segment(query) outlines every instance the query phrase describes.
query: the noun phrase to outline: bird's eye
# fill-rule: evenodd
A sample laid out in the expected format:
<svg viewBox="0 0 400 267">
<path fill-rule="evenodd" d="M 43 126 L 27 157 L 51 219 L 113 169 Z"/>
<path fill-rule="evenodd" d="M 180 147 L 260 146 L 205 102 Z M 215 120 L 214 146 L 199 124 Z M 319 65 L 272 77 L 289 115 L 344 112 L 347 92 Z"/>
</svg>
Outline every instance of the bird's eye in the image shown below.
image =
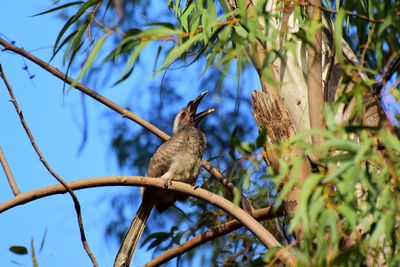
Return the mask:
<svg viewBox="0 0 400 267">
<path fill-rule="evenodd" d="M 180 116 L 182 120 L 183 119 L 186 118 L 187 114 L 187 111 L 186 110 L 182 112 Z"/>
</svg>

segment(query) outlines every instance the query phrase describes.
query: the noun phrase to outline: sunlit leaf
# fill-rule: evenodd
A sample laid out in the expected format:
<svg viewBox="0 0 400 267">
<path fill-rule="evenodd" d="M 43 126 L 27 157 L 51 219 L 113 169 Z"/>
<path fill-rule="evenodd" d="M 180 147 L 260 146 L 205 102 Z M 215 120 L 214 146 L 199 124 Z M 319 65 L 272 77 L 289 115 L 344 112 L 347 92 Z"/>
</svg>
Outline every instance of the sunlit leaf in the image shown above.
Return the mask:
<svg viewBox="0 0 400 267">
<path fill-rule="evenodd" d="M 69 28 L 71 26 L 87 11 L 87 9 L 96 4 L 101 0 L 90 0 L 81 5 L 81 6 L 77 12 L 68 20 L 60 31 L 56 39 L 53 50 L 53 55 L 58 48 L 59 43 L 64 34 Z"/>
<path fill-rule="evenodd" d="M 75 79 L 71 85 L 73 87 L 79 82 L 93 64 L 99 53 L 101 48 L 102 47 L 105 40 L 109 35 L 107 34 L 105 34 L 96 42 L 93 48 L 83 66 L 77 78 Z"/>
<path fill-rule="evenodd" d="M 187 41 L 177 46 L 170 50 L 164 62 L 160 68 L 158 69 L 161 70 L 168 66 L 173 60 L 177 59 L 183 55 L 192 45 L 200 40 L 202 36 L 200 35 L 202 34 L 198 34 L 196 35 L 191 37 L 187 39 Z"/>
</svg>

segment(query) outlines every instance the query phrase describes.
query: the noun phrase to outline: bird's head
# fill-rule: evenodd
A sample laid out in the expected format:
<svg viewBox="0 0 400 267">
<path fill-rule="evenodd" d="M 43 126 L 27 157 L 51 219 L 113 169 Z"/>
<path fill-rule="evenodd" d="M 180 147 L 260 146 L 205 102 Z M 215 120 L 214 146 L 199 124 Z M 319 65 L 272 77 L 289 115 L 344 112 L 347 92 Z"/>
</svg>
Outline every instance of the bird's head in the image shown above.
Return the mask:
<svg viewBox="0 0 400 267">
<path fill-rule="evenodd" d="M 204 96 L 209 92 L 205 91 L 198 96 L 193 100 L 188 103 L 187 106 L 182 109 L 176 116 L 174 122 L 173 133 L 175 133 L 182 129 L 184 126 L 192 124 L 193 126 L 198 127 L 199 123 L 209 114 L 215 111 L 215 108 L 211 108 L 197 114 L 196 115 L 197 108 L 199 105 Z"/>
</svg>

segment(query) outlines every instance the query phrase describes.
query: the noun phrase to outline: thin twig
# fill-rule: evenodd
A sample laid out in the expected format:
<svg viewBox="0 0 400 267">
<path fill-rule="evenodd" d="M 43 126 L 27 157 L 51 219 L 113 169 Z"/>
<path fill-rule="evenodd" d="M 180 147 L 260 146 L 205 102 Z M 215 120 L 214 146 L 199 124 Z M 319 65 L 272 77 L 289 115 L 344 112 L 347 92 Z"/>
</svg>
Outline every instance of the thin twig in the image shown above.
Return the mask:
<svg viewBox="0 0 400 267">
<path fill-rule="evenodd" d="M 116 24 L 112 27 L 110 28 L 115 29 L 121 24 L 125 17 L 125 12 L 121 0 L 113 0 L 113 2 L 119 16 L 119 18 Z"/>
<path fill-rule="evenodd" d="M 88 28 L 87 35 L 88 33 L 88 39 L 91 40 L 92 40 L 92 36 L 91 31 L 92 23 L 101 4 L 101 0 L 95 7 L 93 11 L 89 12 L 91 13 L 89 21 L 87 28 Z"/>
<path fill-rule="evenodd" d="M 167 251 L 151 260 L 145 265 L 146 267 L 159 266 L 167 262 L 172 259 L 177 257 L 199 246 L 217 238 L 225 235 L 244 226 L 238 221 L 234 219 L 227 222 L 221 224 L 217 227 L 211 230 L 202 233 Z M 279 216 L 283 216 L 283 208 L 278 209 L 277 211 L 273 211 L 270 206 L 265 208 L 254 210 L 252 216 L 257 220 L 264 220 L 278 217 Z"/>
<path fill-rule="evenodd" d="M 65 181 L 57 174 L 54 171 L 49 165 L 43 156 L 39 148 L 36 143 L 34 138 L 27 124 L 20 108 L 13 93 L 11 86 L 8 81 L 0 63 L 0 75 L 6 86 L 8 91 L 15 109 L 19 117 L 23 127 L 26 132 L 31 143 L 35 151 L 39 157 L 42 163 L 49 172 L 67 191 L 70 195 L 73 200 L 78 222 L 81 238 L 82 243 L 85 250 L 92 262 L 93 266 L 97 267 L 98 265 L 96 260 L 90 249 L 86 239 L 81 213 L 81 208 L 78 199 L 74 193 Z"/>
<path fill-rule="evenodd" d="M 120 114 L 124 117 L 137 123 L 151 132 L 164 141 L 170 139 L 170 136 L 139 116 L 104 97 L 88 87 L 80 83 L 76 83 L 73 79 L 49 64 L 38 58 L 21 48 L 19 48 L 1 38 L 0 39 L 0 43 L 4 48 L 3 50 L 12 51 L 28 59 L 41 67 L 48 72 L 70 85 L 74 85 L 73 87 L 92 98 Z M 208 162 L 204 160 L 202 162 L 202 166 L 211 174 L 232 194 L 241 191 L 231 183 L 227 183 L 227 180 L 219 170 Z M 250 201 L 242 195 L 241 198 L 241 203 L 246 203 L 244 207 L 248 212 L 252 209 L 247 206 L 251 206 Z M 229 187 L 225 186 L 229 184 Z"/>
<path fill-rule="evenodd" d="M 371 42 L 373 41 L 373 36 L 375 32 L 375 26 L 376 25 L 372 24 L 369 29 L 368 32 L 367 36 L 367 40 L 365 44 L 361 45 L 360 46 L 364 49 L 362 49 L 360 57 L 361 59 L 360 65 L 364 67 L 365 63 L 365 59 L 367 51 L 370 49 Z"/>
<path fill-rule="evenodd" d="M 391 56 L 386 64 L 386 65 L 381 76 L 381 80 L 376 84 L 374 86 L 374 93 L 376 94 L 380 94 L 382 89 L 385 88 L 386 84 L 392 77 L 396 72 L 400 71 L 400 55 L 396 52 L 394 52 Z"/>
<path fill-rule="evenodd" d="M 172 181 L 167 190 L 171 190 L 189 195 L 205 201 L 221 209 L 242 223 L 247 228 L 268 248 L 279 247 L 283 247 L 268 230 L 249 214 L 230 201 L 221 196 L 204 189 L 200 188 L 181 182 Z M 77 190 L 87 188 L 91 188 L 103 186 L 139 186 L 165 188 L 165 181 L 161 178 L 155 178 L 139 176 L 110 176 L 106 177 L 101 177 L 77 180 L 66 183 L 73 190 Z M 12 199 L 0 204 L 0 213 L 19 205 L 38 199 L 52 195 L 59 194 L 63 194 L 67 192 L 64 186 L 58 185 L 53 185 L 27 192 L 22 193 Z M 282 262 L 288 266 L 295 266 L 295 257 L 288 251 L 284 249 L 279 258 Z"/>
<path fill-rule="evenodd" d="M 0 161 L 6 176 L 8 180 L 8 182 L 11 188 L 14 195 L 15 196 L 16 196 L 21 193 L 16 183 L 11 170 L 8 164 L 5 156 L 3 152 L 1 146 L 0 148 Z M 0 72 L 1 70 L 1 64 L 0 66 Z"/>
<path fill-rule="evenodd" d="M 347 10 L 342 9 L 344 12 L 346 14 L 353 17 L 363 20 L 367 22 L 372 22 L 370 23 L 377 24 L 384 23 L 385 21 L 385 19 L 374 19 L 367 16 L 361 15 L 355 12 L 354 12 Z M 316 4 L 309 1 L 304 1 L 299 3 L 301 6 L 305 6 L 310 5 L 314 7 L 318 8 L 323 11 L 329 13 L 333 14 L 337 14 L 339 10 L 335 10 L 331 9 L 325 7 L 320 4 Z"/>
</svg>

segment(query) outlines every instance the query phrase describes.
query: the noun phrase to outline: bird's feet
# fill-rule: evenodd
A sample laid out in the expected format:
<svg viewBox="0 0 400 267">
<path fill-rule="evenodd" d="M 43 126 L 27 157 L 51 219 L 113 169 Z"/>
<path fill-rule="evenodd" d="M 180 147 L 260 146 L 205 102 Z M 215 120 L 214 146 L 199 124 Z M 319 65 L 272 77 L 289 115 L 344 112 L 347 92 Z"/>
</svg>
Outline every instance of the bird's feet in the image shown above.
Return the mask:
<svg viewBox="0 0 400 267">
<path fill-rule="evenodd" d="M 198 186 L 195 182 L 191 184 L 194 188 L 195 191 L 198 187 L 199 189 L 199 184 Z"/>
<path fill-rule="evenodd" d="M 164 188 L 169 189 L 172 184 L 172 180 L 169 178 L 165 178 L 161 177 L 164 181 Z"/>
</svg>

